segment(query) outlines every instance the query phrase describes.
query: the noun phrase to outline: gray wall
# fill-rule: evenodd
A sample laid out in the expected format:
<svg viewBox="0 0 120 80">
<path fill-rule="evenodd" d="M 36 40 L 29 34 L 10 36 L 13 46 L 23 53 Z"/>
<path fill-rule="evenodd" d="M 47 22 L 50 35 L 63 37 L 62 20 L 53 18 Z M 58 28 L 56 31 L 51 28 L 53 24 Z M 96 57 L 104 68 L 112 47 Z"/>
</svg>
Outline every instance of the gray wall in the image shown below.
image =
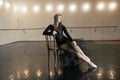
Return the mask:
<svg viewBox="0 0 120 80">
<path fill-rule="evenodd" d="M 62 12 L 63 18 L 63 24 L 67 26 L 65 27 L 78 27 L 76 28 L 68 28 L 68 30 L 73 38 L 83 38 L 86 40 L 120 40 L 120 35 L 119 37 L 120 31 L 120 3 L 119 5 L 120 1 L 118 0 L 105 0 L 106 6 L 111 1 L 116 1 L 118 6 L 117 5 L 117 9 L 114 11 L 110 11 L 107 9 L 106 9 L 102 11 L 97 11 L 96 8 L 97 3 L 102 0 L 92 0 L 88 1 L 91 5 L 91 10 L 87 12 L 83 12 L 81 8 L 82 4 L 88 0 L 74 0 L 76 1 L 70 0 L 65 0 L 67 1 L 61 0 L 39 0 L 19 0 L 21 1 L 14 0 L 10 0 L 11 5 L 12 4 L 15 3 L 18 5 L 20 4 L 27 5 L 28 9 L 28 12 L 26 13 L 20 13 L 14 12 L 12 8 L 11 8 L 8 10 L 5 9 L 4 6 L 1 6 L 0 9 L 0 29 L 17 29 L 36 28 L 40 28 L 42 29 L 34 30 L 0 30 L 0 45 L 7 44 L 5 43 L 10 43 L 16 41 L 39 41 L 44 40 L 44 36 L 42 36 L 43 29 L 47 27 L 47 25 L 54 23 L 53 22 L 53 17 L 55 13 L 59 13 L 56 11 L 56 7 L 59 3 L 63 3 L 65 6 L 65 11 Z M 68 7 L 71 3 L 71 2 L 75 3 L 77 6 L 77 11 L 74 13 L 72 13 L 68 11 Z M 48 3 L 52 3 L 54 8 L 54 10 L 53 11 L 48 13 L 48 12 L 45 11 L 45 7 Z M 39 13 L 35 13 L 32 11 L 32 7 L 36 4 L 37 4 L 41 6 L 41 9 Z M 116 28 L 79 28 L 82 27 L 101 27 L 104 26 L 109 26 L 107 27 L 115 26 L 119 26 Z M 15 2 L 16 1 L 18 2 Z"/>
</svg>

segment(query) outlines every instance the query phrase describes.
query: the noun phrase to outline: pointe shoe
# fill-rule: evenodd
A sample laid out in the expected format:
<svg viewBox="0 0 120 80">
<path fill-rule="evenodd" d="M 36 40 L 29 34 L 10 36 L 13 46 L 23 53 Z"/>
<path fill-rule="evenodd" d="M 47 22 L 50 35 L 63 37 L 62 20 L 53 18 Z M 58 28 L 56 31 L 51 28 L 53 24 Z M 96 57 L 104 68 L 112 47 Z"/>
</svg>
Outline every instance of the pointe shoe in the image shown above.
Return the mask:
<svg viewBox="0 0 120 80">
<path fill-rule="evenodd" d="M 89 63 L 93 68 L 97 68 L 97 64 L 96 66 L 95 64 L 91 62 Z"/>
</svg>

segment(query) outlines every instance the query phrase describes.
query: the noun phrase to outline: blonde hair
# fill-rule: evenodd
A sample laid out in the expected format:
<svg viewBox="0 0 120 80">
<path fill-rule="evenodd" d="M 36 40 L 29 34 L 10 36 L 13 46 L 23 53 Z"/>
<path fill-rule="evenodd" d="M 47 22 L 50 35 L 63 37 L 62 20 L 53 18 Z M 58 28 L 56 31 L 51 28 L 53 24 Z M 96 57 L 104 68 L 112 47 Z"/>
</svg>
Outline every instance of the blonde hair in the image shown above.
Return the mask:
<svg viewBox="0 0 120 80">
<path fill-rule="evenodd" d="M 58 16 L 63 16 L 60 14 L 55 14 L 54 17 L 54 23 L 58 22 L 57 21 Z M 61 22 L 62 24 L 62 21 Z"/>
</svg>

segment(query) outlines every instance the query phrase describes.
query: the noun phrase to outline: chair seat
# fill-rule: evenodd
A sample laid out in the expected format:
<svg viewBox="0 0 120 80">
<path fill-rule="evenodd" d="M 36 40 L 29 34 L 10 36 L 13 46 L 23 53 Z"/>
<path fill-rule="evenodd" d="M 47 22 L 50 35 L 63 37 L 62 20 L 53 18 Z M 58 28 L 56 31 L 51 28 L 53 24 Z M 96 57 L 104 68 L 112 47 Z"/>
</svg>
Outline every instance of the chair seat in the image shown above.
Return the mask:
<svg viewBox="0 0 120 80">
<path fill-rule="evenodd" d="M 50 50 L 54 50 L 54 49 L 58 50 L 58 47 L 54 48 L 54 46 L 49 47 Z"/>
</svg>

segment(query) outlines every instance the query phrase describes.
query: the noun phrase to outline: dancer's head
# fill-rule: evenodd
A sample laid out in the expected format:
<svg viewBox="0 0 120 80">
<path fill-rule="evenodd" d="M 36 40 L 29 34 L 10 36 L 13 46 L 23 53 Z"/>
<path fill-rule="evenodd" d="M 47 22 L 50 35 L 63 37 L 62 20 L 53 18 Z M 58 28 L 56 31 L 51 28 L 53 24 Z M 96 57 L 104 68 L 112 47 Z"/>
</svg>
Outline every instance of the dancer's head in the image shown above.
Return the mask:
<svg viewBox="0 0 120 80">
<path fill-rule="evenodd" d="M 54 23 L 62 23 L 62 15 L 60 14 L 55 14 L 54 17 Z"/>
</svg>

